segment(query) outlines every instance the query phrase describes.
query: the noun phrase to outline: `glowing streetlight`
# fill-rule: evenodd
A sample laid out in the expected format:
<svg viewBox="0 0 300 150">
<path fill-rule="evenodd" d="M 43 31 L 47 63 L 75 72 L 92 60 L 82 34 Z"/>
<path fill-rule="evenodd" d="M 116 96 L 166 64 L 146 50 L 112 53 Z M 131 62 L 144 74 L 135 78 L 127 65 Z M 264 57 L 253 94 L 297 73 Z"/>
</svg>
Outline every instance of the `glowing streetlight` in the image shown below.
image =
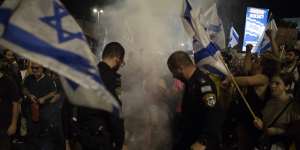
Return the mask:
<svg viewBox="0 0 300 150">
<path fill-rule="evenodd" d="M 186 45 L 183 43 L 181 43 L 180 46 L 183 47 Z"/>
<path fill-rule="evenodd" d="M 93 13 L 97 13 L 98 12 L 97 8 L 94 8 L 93 11 Z"/>
<path fill-rule="evenodd" d="M 103 9 L 100 9 L 100 10 L 96 8 L 93 8 L 93 13 L 96 14 L 97 14 L 97 20 L 98 24 L 99 22 L 100 12 L 101 14 L 104 13 Z"/>
</svg>

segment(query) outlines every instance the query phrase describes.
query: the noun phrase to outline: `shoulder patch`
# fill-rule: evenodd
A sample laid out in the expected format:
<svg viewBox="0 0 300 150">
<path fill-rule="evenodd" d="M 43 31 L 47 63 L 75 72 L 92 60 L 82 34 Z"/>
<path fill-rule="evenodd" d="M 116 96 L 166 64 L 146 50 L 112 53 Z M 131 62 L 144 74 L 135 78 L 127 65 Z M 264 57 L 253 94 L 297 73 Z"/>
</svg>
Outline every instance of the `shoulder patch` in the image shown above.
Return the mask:
<svg viewBox="0 0 300 150">
<path fill-rule="evenodd" d="M 212 93 L 211 93 L 204 95 L 203 100 L 206 105 L 206 106 L 210 107 L 214 107 L 216 104 L 217 100 L 216 99 L 216 95 Z"/>
<path fill-rule="evenodd" d="M 212 92 L 212 87 L 209 85 L 204 85 L 206 86 L 201 86 L 201 92 L 204 93 L 208 92 Z"/>
</svg>

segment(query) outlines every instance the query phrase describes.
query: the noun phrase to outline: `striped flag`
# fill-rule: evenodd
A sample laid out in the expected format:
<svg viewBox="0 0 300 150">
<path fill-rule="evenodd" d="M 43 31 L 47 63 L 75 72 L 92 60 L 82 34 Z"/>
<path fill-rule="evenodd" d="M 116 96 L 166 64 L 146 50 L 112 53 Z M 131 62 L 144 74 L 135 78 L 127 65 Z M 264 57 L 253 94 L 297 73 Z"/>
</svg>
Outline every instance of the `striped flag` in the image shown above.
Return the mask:
<svg viewBox="0 0 300 150">
<path fill-rule="evenodd" d="M 219 46 L 219 48 L 223 49 L 226 47 L 225 34 L 222 21 L 218 15 L 216 2 L 215 4 L 214 2 L 203 14 L 201 14 L 200 20 L 204 25 L 204 27 L 210 38 L 210 40 Z"/>
<path fill-rule="evenodd" d="M 271 43 L 270 38 L 264 33 L 262 37 L 263 37 L 260 43 L 259 48 L 259 53 L 263 53 L 267 51 L 270 51 L 272 46 Z M 271 36 L 275 37 L 276 35 L 276 33 L 278 29 L 276 23 L 274 19 L 271 19 L 271 21 L 269 21 L 268 26 L 267 25 L 266 30 L 272 30 L 273 35 Z"/>
<path fill-rule="evenodd" d="M 100 77 L 96 65 L 96 61 L 86 41 L 81 29 L 72 16 L 68 12 L 59 0 L 7 0 L 0 6 L 0 44 L 12 50 L 16 53 L 44 66 L 45 67 L 57 73 L 63 77 L 62 82 L 66 92 L 70 98 L 71 102 L 90 107 L 106 110 L 111 112 L 119 109 L 120 106 L 110 93 L 106 90 Z"/>
<path fill-rule="evenodd" d="M 230 30 L 230 36 L 228 46 L 229 48 L 233 48 L 234 46 L 238 45 L 239 37 L 238 33 L 237 32 L 234 28 L 233 25 Z"/>
<path fill-rule="evenodd" d="M 216 43 L 212 42 L 208 34 L 205 29 L 204 24 L 200 19 L 201 15 L 199 10 L 192 8 L 192 6 L 189 0 L 184 0 L 182 19 L 183 25 L 189 35 L 193 38 L 194 60 L 201 70 L 205 70 L 215 74 L 221 77 L 221 78 L 225 78 L 228 74 L 228 72 L 225 67 L 221 60 L 222 58 L 219 48 L 219 47 Z"/>
</svg>

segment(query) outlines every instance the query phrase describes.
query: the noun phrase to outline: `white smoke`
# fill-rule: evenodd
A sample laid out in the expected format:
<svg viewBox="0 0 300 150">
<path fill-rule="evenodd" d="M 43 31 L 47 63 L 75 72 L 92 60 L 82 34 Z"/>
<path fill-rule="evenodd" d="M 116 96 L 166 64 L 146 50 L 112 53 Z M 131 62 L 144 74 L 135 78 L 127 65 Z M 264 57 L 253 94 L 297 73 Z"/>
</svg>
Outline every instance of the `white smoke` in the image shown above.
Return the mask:
<svg viewBox="0 0 300 150">
<path fill-rule="evenodd" d="M 100 23 L 105 32 L 104 43 L 105 44 L 111 41 L 118 41 L 125 47 L 126 51 L 125 58 L 126 66 L 120 70 L 122 77 L 122 83 L 123 93 L 121 97 L 123 103 L 123 107 L 125 119 L 125 125 L 127 132 L 127 141 L 130 150 L 166 150 L 171 148 L 171 122 L 172 116 L 176 102 L 181 97 L 171 98 L 174 93 L 171 84 L 173 80 L 166 64 L 167 59 L 171 53 L 177 50 L 192 50 L 191 40 L 186 34 L 182 25 L 181 18 L 183 0 L 125 0 L 112 6 L 104 8 L 104 12 L 100 17 Z M 102 54 L 100 51 L 98 57 Z"/>
</svg>

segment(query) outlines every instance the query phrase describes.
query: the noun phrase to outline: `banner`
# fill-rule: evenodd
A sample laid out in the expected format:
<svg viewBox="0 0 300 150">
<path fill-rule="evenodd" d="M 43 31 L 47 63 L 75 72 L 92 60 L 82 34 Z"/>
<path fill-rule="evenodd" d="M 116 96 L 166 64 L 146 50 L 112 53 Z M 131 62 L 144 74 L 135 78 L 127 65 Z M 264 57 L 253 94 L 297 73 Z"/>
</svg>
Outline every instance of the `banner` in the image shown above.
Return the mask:
<svg viewBox="0 0 300 150">
<path fill-rule="evenodd" d="M 243 46 L 242 50 L 245 51 L 246 49 L 246 45 L 248 44 L 252 44 L 253 46 L 252 52 L 254 53 L 258 53 L 258 48 L 260 43 L 263 38 L 263 35 L 265 31 L 265 29 L 268 23 L 268 16 L 269 10 L 267 9 L 262 9 L 250 7 L 247 7 L 246 17 L 245 28 L 243 44 Z"/>
</svg>

